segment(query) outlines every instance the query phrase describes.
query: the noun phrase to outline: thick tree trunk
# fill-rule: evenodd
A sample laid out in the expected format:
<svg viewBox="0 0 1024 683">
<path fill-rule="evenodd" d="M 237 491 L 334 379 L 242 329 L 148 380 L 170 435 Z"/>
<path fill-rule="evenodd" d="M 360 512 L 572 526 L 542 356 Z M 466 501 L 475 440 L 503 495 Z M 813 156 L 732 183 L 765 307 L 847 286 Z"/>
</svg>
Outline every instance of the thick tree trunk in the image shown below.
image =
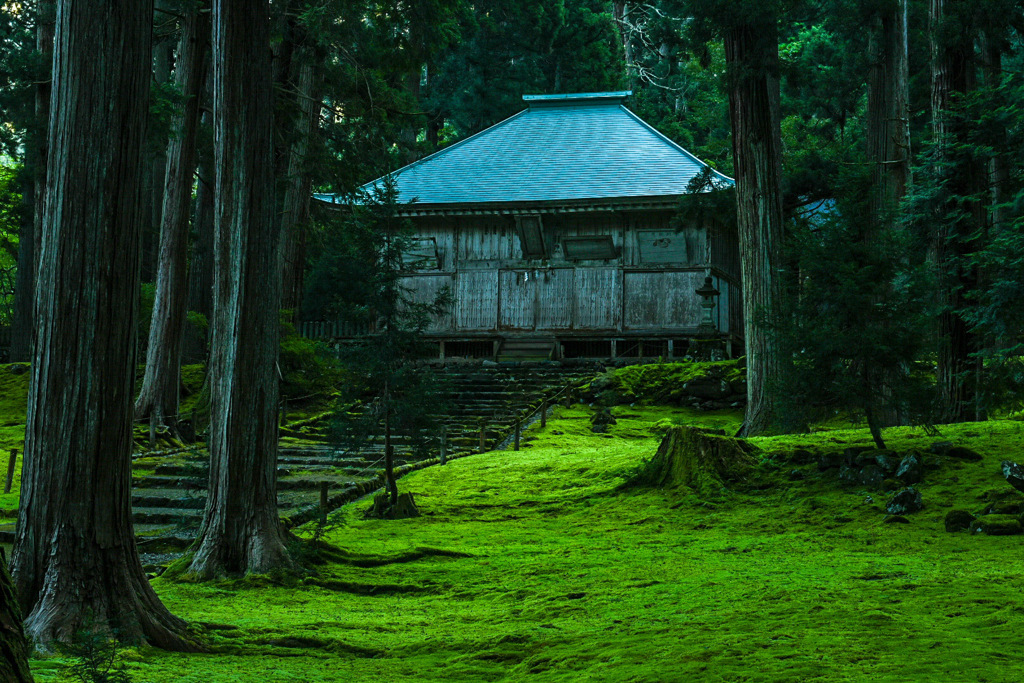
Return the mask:
<svg viewBox="0 0 1024 683">
<path fill-rule="evenodd" d="M 966 420 L 975 395 L 971 378 L 974 367 L 971 355 L 976 348 L 976 341 L 961 313 L 967 302 L 965 294 L 976 285 L 976 274 L 966 261 L 974 246 L 974 234 L 984 220 L 979 202 L 968 202 L 967 211 L 959 203 L 965 196 L 977 193 L 984 180 L 984 170 L 976 161 L 956 159 L 955 144 L 966 139 L 966 124 L 956 115 L 957 97 L 974 89 L 974 34 L 964 20 L 969 14 L 966 0 L 930 0 L 929 27 L 932 57 L 932 123 L 936 162 L 945 180 L 948 212 L 961 214 L 958 219 L 937 220 L 934 242 L 940 277 L 939 299 L 944 309 L 939 316 L 939 338 L 937 378 L 943 422 L 956 422 Z M 958 16 L 950 20 L 951 7 Z"/>
<path fill-rule="evenodd" d="M 31 191 L 25 199 L 31 206 L 29 217 L 23 224 L 19 244 L 18 272 L 16 281 L 10 359 L 16 362 L 29 361 L 32 355 L 35 326 L 34 317 L 35 285 L 37 277 L 39 248 L 41 240 L 46 182 L 47 150 L 47 129 L 49 120 L 51 83 L 50 78 L 54 37 L 54 18 L 55 6 L 53 2 L 39 2 L 37 7 L 36 44 L 44 70 L 35 88 L 35 107 L 34 126 L 26 142 L 26 163 L 30 167 Z"/>
<path fill-rule="evenodd" d="M 777 30 L 774 20 L 760 23 L 733 26 L 726 32 L 724 44 L 729 73 L 729 104 L 732 126 L 737 202 L 737 220 L 740 248 L 748 390 L 748 403 L 741 435 L 756 435 L 773 429 L 778 418 L 773 391 L 777 390 L 781 367 L 778 344 L 768 326 L 760 323 L 772 319 L 782 294 L 780 270 L 783 233 L 781 177 L 781 146 Z"/>
<path fill-rule="evenodd" d="M 187 253 L 196 133 L 200 115 L 199 107 L 206 71 L 206 59 L 209 36 L 209 15 L 198 6 L 185 19 L 179 48 L 175 81 L 185 99 L 184 109 L 174 120 L 176 134 L 169 143 L 167 152 L 166 185 L 163 202 L 160 248 L 155 297 L 147 349 L 146 367 L 142 387 L 135 405 L 136 418 L 152 415 L 159 424 L 176 424 L 179 401 L 180 367 L 187 299 Z"/>
<path fill-rule="evenodd" d="M 140 564 L 131 524 L 132 389 L 136 351 L 136 306 L 139 284 L 140 196 L 149 81 L 151 3 L 134 0 L 61 0 L 57 7 L 48 182 L 36 303 L 37 331 L 28 406 L 21 500 L 13 561 L 15 585 L 25 613 L 27 635 L 41 643 L 70 639 L 87 624 L 116 631 L 119 637 L 174 649 L 195 649 L 181 637 L 186 624 L 166 610 L 150 586 Z"/>
<path fill-rule="evenodd" d="M 31 683 L 33 679 L 28 662 L 28 644 L 23 633 L 22 616 L 7 567 L 6 558 L 0 549 L 0 681 L 7 683 Z"/>
<path fill-rule="evenodd" d="M 214 305 L 210 367 L 211 405 L 210 476 L 206 510 L 190 572 L 200 577 L 214 577 L 231 573 L 262 573 L 291 564 L 278 516 L 276 494 L 278 378 L 276 372 L 279 333 L 280 273 L 279 255 L 280 235 L 274 214 L 273 141 L 273 101 L 267 0 L 214 0 L 214 117 L 217 172 Z"/>
</svg>

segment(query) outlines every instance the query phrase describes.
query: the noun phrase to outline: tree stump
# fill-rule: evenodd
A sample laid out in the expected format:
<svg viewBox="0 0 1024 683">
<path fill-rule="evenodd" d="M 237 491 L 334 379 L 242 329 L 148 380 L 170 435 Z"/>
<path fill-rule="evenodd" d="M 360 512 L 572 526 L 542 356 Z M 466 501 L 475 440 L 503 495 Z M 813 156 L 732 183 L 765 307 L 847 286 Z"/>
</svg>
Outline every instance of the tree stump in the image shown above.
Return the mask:
<svg viewBox="0 0 1024 683">
<path fill-rule="evenodd" d="M 744 440 L 713 434 L 700 429 L 683 426 L 672 426 L 665 435 L 654 457 L 640 466 L 624 486 L 643 486 L 659 488 L 690 487 L 699 495 L 718 494 L 725 488 L 727 483 L 736 483 L 744 480 L 756 461 L 753 454 L 757 449 Z"/>
<path fill-rule="evenodd" d="M 420 516 L 420 512 L 416 506 L 412 493 L 406 492 L 399 495 L 394 505 L 389 505 L 389 495 L 387 491 L 383 491 L 374 496 L 372 507 L 364 513 L 365 518 L 388 519 L 406 519 Z"/>
</svg>

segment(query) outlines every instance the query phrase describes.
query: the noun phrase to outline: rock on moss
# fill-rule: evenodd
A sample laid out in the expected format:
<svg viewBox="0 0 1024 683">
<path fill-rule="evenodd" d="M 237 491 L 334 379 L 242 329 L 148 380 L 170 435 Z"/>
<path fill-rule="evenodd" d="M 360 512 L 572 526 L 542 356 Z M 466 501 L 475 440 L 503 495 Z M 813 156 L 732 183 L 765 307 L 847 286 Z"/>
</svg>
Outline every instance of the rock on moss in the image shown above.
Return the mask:
<svg viewBox="0 0 1024 683">
<path fill-rule="evenodd" d="M 980 516 L 971 523 L 970 530 L 972 534 L 977 534 L 982 533 L 988 535 L 1013 535 L 1020 534 L 1022 530 L 1021 524 L 1017 517 L 1009 515 L 1002 515 L 995 514 Z"/>
<path fill-rule="evenodd" d="M 911 487 L 907 487 L 898 491 L 891 497 L 886 506 L 886 511 L 892 515 L 903 515 L 921 510 L 923 507 L 922 497 L 919 491 Z"/>
<path fill-rule="evenodd" d="M 915 453 L 909 453 L 900 462 L 896 470 L 895 475 L 898 479 L 909 485 L 919 483 L 923 477 L 923 466 L 921 458 Z"/>
<path fill-rule="evenodd" d="M 969 529 L 972 523 L 976 518 L 972 513 L 966 510 L 959 509 L 955 509 L 948 512 L 944 520 L 944 524 L 946 532 L 956 532 Z"/>
<path fill-rule="evenodd" d="M 1012 461 L 1007 460 L 1002 462 L 1002 471 L 1008 483 L 1017 490 L 1024 491 L 1024 468 Z"/>
</svg>

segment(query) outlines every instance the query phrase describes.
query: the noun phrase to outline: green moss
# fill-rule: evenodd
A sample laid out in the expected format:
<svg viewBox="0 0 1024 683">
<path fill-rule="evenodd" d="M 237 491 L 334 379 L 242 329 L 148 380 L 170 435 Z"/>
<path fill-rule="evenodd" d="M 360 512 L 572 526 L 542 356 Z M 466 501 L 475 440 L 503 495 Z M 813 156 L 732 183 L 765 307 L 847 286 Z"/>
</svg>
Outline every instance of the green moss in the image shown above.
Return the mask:
<svg viewBox="0 0 1024 683">
<path fill-rule="evenodd" d="M 945 533 L 942 520 L 950 508 L 982 508 L 981 492 L 1006 489 L 997 465 L 1024 437 L 1020 422 L 997 422 L 942 428 L 941 438 L 911 429 L 886 430 L 895 451 L 922 447 L 939 438 L 969 445 L 984 457 L 980 462 L 949 462 L 929 472 L 920 487 L 927 505 L 908 525 L 882 524 L 881 502 L 867 492 L 836 487 L 833 474 L 817 472 L 815 464 L 781 464 L 767 457 L 757 474 L 768 488 L 734 492 L 727 500 L 710 503 L 667 490 L 619 490 L 626 474 L 658 447 L 654 423 L 696 419 L 686 411 L 667 408 L 616 408 L 618 423 L 607 436 L 589 433 L 590 408 L 559 408 L 544 430 L 530 429 L 531 448 L 469 457 L 407 476 L 401 487 L 414 493 L 423 517 L 398 521 L 364 520 L 365 499 L 339 510 L 326 540 L 341 548 L 305 582 L 153 583 L 170 609 L 192 621 L 220 625 L 205 631 L 214 653 L 185 656 L 144 649 L 135 665 L 136 680 L 217 683 L 259 679 L 268 681 L 401 680 L 411 681 L 850 680 L 895 681 L 1006 680 L 1024 614 L 1018 607 L 1024 579 L 1013 570 L 1019 554 L 1018 539 Z M 865 429 L 753 440 L 767 453 L 834 450 L 871 442 Z M 777 473 L 796 467 L 806 474 L 801 480 L 787 481 Z M 35 664 L 39 680 L 52 680 L 41 660 Z"/>
<path fill-rule="evenodd" d="M 641 402 L 645 404 L 656 404 L 677 403 L 684 395 L 683 388 L 686 383 L 699 380 L 718 379 L 728 382 L 741 382 L 745 375 L 737 359 L 717 362 L 686 362 L 631 365 L 609 371 L 596 380 L 591 386 L 598 393 L 610 391 L 625 402 Z"/>
</svg>

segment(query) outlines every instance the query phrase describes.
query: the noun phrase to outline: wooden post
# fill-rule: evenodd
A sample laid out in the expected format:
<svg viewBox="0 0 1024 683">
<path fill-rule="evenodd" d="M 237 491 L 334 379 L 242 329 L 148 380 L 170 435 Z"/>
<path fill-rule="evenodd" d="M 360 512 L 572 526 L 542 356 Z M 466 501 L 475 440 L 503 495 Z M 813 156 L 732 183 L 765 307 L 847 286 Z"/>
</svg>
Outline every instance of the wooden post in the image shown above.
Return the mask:
<svg viewBox="0 0 1024 683">
<path fill-rule="evenodd" d="M 446 356 L 445 341 L 441 340 L 439 343 L 439 360 L 444 361 Z"/>
<path fill-rule="evenodd" d="M 486 437 L 487 431 L 486 427 L 480 429 L 479 442 L 478 453 L 482 453 L 485 452 L 486 444 Z"/>
<path fill-rule="evenodd" d="M 548 408 L 548 401 L 545 397 L 542 402 L 540 412 L 540 424 L 541 428 L 546 427 L 547 419 L 546 415 Z"/>
<path fill-rule="evenodd" d="M 674 339 L 669 339 L 667 343 L 668 349 L 668 358 L 674 358 Z"/>
<path fill-rule="evenodd" d="M 18 449 L 10 449 L 8 466 L 4 492 L 6 494 L 10 493 L 12 486 L 16 462 L 18 454 Z"/>
<path fill-rule="evenodd" d="M 521 431 L 521 419 L 517 416 L 515 421 L 514 444 L 514 451 L 520 451 Z"/>
<path fill-rule="evenodd" d="M 445 466 L 447 459 L 447 426 L 442 424 L 440 438 L 440 464 Z"/>
<path fill-rule="evenodd" d="M 321 518 L 323 522 L 326 522 L 329 496 L 329 481 L 321 481 L 320 486 L 320 506 Z"/>
</svg>

